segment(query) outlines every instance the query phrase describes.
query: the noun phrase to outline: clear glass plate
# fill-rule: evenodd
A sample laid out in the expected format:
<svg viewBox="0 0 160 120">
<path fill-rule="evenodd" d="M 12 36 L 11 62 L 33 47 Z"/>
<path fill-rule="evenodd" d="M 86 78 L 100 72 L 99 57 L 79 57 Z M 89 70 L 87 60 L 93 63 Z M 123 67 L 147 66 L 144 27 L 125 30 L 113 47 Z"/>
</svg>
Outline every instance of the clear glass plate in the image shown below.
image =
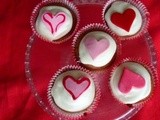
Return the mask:
<svg viewBox="0 0 160 120">
<path fill-rule="evenodd" d="M 34 34 L 29 38 L 29 41 L 25 55 L 25 70 L 28 83 L 32 92 L 36 99 L 38 104 L 42 107 L 42 109 L 51 115 L 56 119 L 62 120 L 61 116 L 56 115 L 53 111 L 48 102 L 47 97 L 47 90 L 49 82 L 51 78 L 58 70 L 66 65 L 75 65 L 76 63 L 73 58 L 72 49 L 72 43 L 73 37 L 69 40 L 61 44 L 54 44 L 46 42 L 40 39 Z M 114 120 L 112 119 L 122 120 L 131 118 L 134 114 L 135 115 L 142 107 L 136 108 L 118 103 L 113 97 L 109 88 L 109 77 L 111 73 L 112 68 L 108 67 L 102 72 L 93 72 L 94 75 L 99 82 L 101 90 L 101 98 L 99 102 L 98 106 L 92 114 L 85 116 L 85 120 L 101 119 Z M 152 39 L 147 31 L 145 34 L 137 39 L 125 41 L 122 41 L 121 55 L 117 57 L 115 62 L 123 59 L 128 57 L 135 58 L 140 58 L 146 61 L 156 67 L 157 65 L 156 55 Z M 104 0 L 78 0 L 80 1 L 75 0 L 74 2 L 79 10 L 80 14 L 80 23 L 79 30 L 86 25 L 92 23 L 103 23 L 102 18 L 102 12 L 103 6 L 105 2 Z M 136 45 L 136 50 L 135 48 Z"/>
</svg>

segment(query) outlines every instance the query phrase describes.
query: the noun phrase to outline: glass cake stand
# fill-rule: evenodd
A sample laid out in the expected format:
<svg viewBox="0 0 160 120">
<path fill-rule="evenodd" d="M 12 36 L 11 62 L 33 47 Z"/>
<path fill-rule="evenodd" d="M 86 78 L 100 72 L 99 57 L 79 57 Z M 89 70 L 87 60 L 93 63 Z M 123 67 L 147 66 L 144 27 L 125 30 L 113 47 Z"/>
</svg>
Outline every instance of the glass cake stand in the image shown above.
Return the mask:
<svg viewBox="0 0 160 120">
<path fill-rule="evenodd" d="M 72 47 L 72 41 L 74 36 L 69 40 L 63 43 L 59 44 L 54 44 L 46 42 L 40 39 L 34 34 L 29 38 L 29 41 L 27 45 L 27 49 L 25 55 L 25 70 L 28 84 L 37 102 L 41 107 L 45 111 L 55 118 L 55 119 L 62 120 L 61 116 L 55 114 L 48 102 L 47 97 L 47 90 L 49 82 L 53 75 L 61 68 L 67 65 L 77 65 L 73 58 Z M 93 72 L 93 74 L 99 82 L 101 90 L 101 97 L 99 103 L 97 107 L 93 113 L 85 116 L 85 120 L 102 119 L 112 120 L 115 119 L 120 120 L 129 119 L 137 113 L 142 107 L 133 107 L 121 104 L 116 101 L 111 94 L 109 87 L 109 79 L 111 72 L 111 68 L 107 68 L 102 72 Z M 140 58 L 152 64 L 156 69 L 157 65 L 156 53 L 155 51 L 151 36 L 147 31 L 145 34 L 138 38 L 133 40 L 122 41 L 121 44 L 122 48 L 121 49 L 121 55 L 115 60 L 118 61 L 129 57 L 132 58 Z M 105 0 L 77 0 L 73 1 L 79 10 L 80 14 L 80 24 L 78 30 L 88 24 L 93 23 L 99 23 L 103 24 L 102 17 L 102 13 L 103 7 L 105 3 Z M 133 47 L 136 46 L 136 49 Z M 96 12 L 93 11 L 96 10 Z"/>
</svg>

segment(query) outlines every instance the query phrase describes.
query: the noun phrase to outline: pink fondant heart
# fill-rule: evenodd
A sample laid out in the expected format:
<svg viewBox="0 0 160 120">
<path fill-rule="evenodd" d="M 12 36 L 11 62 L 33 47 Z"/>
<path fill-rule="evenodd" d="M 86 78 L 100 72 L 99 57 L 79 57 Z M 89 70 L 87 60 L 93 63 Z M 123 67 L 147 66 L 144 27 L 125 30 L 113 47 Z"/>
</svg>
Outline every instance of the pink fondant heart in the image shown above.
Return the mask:
<svg viewBox="0 0 160 120">
<path fill-rule="evenodd" d="M 123 93 L 127 93 L 131 91 L 132 87 L 141 88 L 143 88 L 145 85 L 145 81 L 143 77 L 138 74 L 133 72 L 130 70 L 126 68 L 124 68 L 121 78 L 118 85 L 119 90 Z"/>
<path fill-rule="evenodd" d="M 111 15 L 111 19 L 112 23 L 113 23 L 117 26 L 127 31 L 128 32 L 129 32 L 132 24 L 135 18 L 135 11 L 132 9 L 127 9 L 122 13 L 118 13 L 116 12 Z"/>
<path fill-rule="evenodd" d="M 110 43 L 109 42 L 107 39 L 103 39 L 97 40 L 94 38 L 91 37 L 87 38 L 84 42 L 84 44 L 88 51 L 93 60 L 99 55 L 104 52 L 104 51 L 108 49 Z"/>
<path fill-rule="evenodd" d="M 83 77 L 78 80 L 75 79 L 71 76 L 68 76 L 64 77 L 63 81 L 63 85 L 65 88 L 70 94 L 75 101 L 82 93 L 83 93 L 87 90 L 90 85 L 90 80 L 88 78 L 84 77 Z"/>
<path fill-rule="evenodd" d="M 55 15 L 49 12 L 47 12 L 43 14 L 42 19 L 42 20 L 44 24 L 51 32 L 53 35 L 56 31 L 57 33 L 58 28 L 64 23 L 65 23 L 66 19 L 66 17 L 65 13 L 61 12 L 60 12 Z"/>
</svg>

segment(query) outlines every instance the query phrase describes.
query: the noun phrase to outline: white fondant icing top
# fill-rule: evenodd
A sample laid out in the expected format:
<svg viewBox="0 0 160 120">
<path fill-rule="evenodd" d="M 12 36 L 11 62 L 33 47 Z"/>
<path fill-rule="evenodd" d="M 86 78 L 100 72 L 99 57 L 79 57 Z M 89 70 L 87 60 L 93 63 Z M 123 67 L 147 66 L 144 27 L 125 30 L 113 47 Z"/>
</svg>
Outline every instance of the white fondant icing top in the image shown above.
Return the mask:
<svg viewBox="0 0 160 120">
<path fill-rule="evenodd" d="M 138 9 L 134 6 L 129 3 L 121 1 L 116 1 L 112 3 L 110 8 L 106 11 L 105 15 L 105 19 L 110 29 L 118 35 L 121 36 L 130 36 L 134 35 L 141 29 L 142 23 L 142 17 Z M 111 15 L 116 12 L 121 13 L 123 13 L 126 9 L 130 9 L 134 10 L 135 14 L 135 18 L 133 22 L 129 31 L 129 32 L 119 27 L 113 23 L 112 23 L 111 19 Z M 127 17 L 126 20 L 127 22 Z"/>
<path fill-rule="evenodd" d="M 43 7 L 40 11 L 38 16 L 37 19 L 35 26 L 38 33 L 44 38 L 50 41 L 53 41 L 59 39 L 63 37 L 68 33 L 71 31 L 73 24 L 73 18 L 71 12 L 67 9 L 63 7 L 59 6 L 46 6 L 48 7 Z M 53 15 L 58 15 L 56 14 L 61 13 L 65 14 L 65 21 L 61 18 L 59 17 L 61 16 L 56 16 L 53 18 L 50 17 L 49 22 L 53 21 L 54 19 L 54 21 L 59 19 L 59 22 L 55 23 L 56 22 L 51 23 L 58 27 L 57 31 L 53 33 L 51 31 L 47 26 L 47 24 L 48 22 L 45 23 L 42 19 L 43 19 L 43 15 L 47 12 L 48 12 L 52 14 Z M 60 23 L 61 22 L 63 21 L 63 22 L 64 23 Z M 58 25 L 59 24 L 59 27 Z"/>
<path fill-rule="evenodd" d="M 95 85 L 93 79 L 86 73 L 79 70 L 72 70 L 65 72 L 61 74 L 57 77 L 53 86 L 51 90 L 52 97 L 54 98 L 54 101 L 58 107 L 66 111 L 71 112 L 77 112 L 82 111 L 86 109 L 91 105 L 94 100 L 95 96 Z M 73 99 L 71 95 L 65 88 L 63 84 L 63 78 L 69 75 L 73 77 L 73 78 L 77 80 L 82 77 L 86 77 L 89 78 L 90 82 L 90 86 L 75 100 Z"/>
<path fill-rule="evenodd" d="M 84 36 L 80 43 L 79 48 L 79 56 L 80 62 L 87 65 L 91 65 L 95 67 L 102 67 L 108 64 L 112 59 L 115 53 L 116 53 L 117 47 L 115 40 L 108 34 L 104 32 L 100 31 L 93 31 L 95 32 L 91 32 Z M 84 41 L 88 38 L 90 38 L 88 37 L 95 38 L 97 40 L 105 39 L 108 40 L 109 44 L 108 48 L 105 51 L 100 54 L 99 54 L 94 60 L 91 56 L 89 52 L 84 44 Z M 96 47 L 95 49 L 97 49 Z"/>
</svg>

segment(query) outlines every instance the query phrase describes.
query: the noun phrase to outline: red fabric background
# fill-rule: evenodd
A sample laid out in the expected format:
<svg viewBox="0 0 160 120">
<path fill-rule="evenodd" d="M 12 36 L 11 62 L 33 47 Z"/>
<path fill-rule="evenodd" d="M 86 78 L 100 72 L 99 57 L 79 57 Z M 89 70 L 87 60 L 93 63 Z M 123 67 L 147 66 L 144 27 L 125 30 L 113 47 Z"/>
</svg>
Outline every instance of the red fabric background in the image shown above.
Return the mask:
<svg viewBox="0 0 160 120">
<path fill-rule="evenodd" d="M 24 67 L 24 60 L 25 56 L 24 55 L 28 41 L 29 37 L 32 33 L 29 22 L 31 13 L 36 4 L 42 0 L 31 0 L 33 1 L 25 0 L 1 0 L 0 5 L 0 120 L 54 120 L 45 112 L 44 112 L 36 102 L 35 99 L 31 93 L 25 78 Z M 158 74 L 160 71 L 160 64 L 159 66 L 160 58 L 160 40 L 159 42 L 160 36 L 160 0 L 143 0 L 142 2 L 146 5 L 150 13 L 150 17 L 151 19 L 149 28 L 149 32 L 153 38 L 155 46 L 158 56 L 157 55 L 158 61 Z M 156 92 L 152 98 L 144 107 L 141 111 L 132 118 L 132 120 L 156 120 L 160 119 L 160 106 L 159 102 L 160 100 L 160 96 L 159 92 L 160 88 L 158 85 Z"/>
</svg>

